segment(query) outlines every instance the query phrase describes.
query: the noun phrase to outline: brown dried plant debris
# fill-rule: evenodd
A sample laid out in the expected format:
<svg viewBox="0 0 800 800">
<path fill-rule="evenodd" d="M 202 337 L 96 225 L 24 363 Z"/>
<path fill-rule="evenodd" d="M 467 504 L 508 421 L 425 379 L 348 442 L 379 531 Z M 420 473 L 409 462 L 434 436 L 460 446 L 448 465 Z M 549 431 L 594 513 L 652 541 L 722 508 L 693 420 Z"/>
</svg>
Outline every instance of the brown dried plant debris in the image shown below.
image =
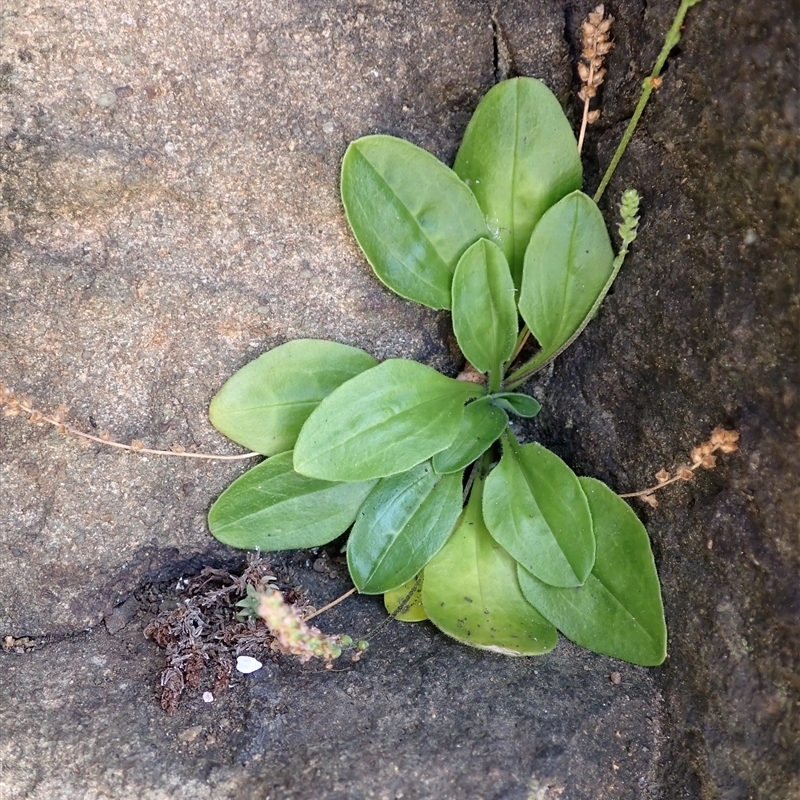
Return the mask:
<svg viewBox="0 0 800 800">
<path fill-rule="evenodd" d="M 464 368 L 459 374 L 456 379 L 462 381 L 477 384 L 482 384 L 486 383 L 487 378 L 485 374 L 480 372 L 479 370 L 470 363 L 467 363 Z"/>
<path fill-rule="evenodd" d="M 167 651 L 167 664 L 160 678 L 161 706 L 167 714 L 174 714 L 185 689 L 198 690 L 202 687 L 219 696 L 227 690 L 231 682 L 237 657 L 241 655 L 264 658 L 283 653 L 299 656 L 301 663 L 316 657 L 325 661 L 327 668 L 352 642 L 351 637 L 324 634 L 304 622 L 314 613 L 303 592 L 293 587 L 280 592 L 274 584 L 276 580 L 269 566 L 259 555 L 250 555 L 245 570 L 238 576 L 223 569 L 206 568 L 186 585 L 180 607 L 161 613 L 144 631 L 145 635 Z M 357 660 L 364 645 L 358 644 L 352 660 Z"/>
<path fill-rule="evenodd" d="M 592 124 L 600 118 L 599 108 L 590 111 L 591 100 L 596 97 L 597 91 L 604 81 L 607 71 L 604 67 L 605 58 L 613 47 L 609 34 L 614 17 L 606 16 L 604 5 L 600 4 L 587 17 L 582 24 L 581 32 L 582 40 L 582 48 L 581 57 L 577 67 L 582 86 L 577 95 L 584 102 L 583 117 L 578 142 L 578 151 L 582 150 L 587 125 Z"/>
<path fill-rule="evenodd" d="M 3 640 L 2 645 L 3 652 L 13 652 L 19 654 L 28 653 L 36 647 L 36 642 L 32 639 L 28 637 L 15 637 L 11 635 L 6 635 Z"/>
<path fill-rule="evenodd" d="M 184 447 L 178 444 L 171 445 L 170 450 L 148 449 L 141 440 L 135 439 L 128 444 L 113 440 L 108 431 L 103 431 L 98 435 L 89 434 L 66 422 L 67 407 L 62 405 L 52 414 L 47 414 L 36 408 L 33 400 L 24 395 L 16 394 L 0 383 L 0 410 L 5 418 L 24 416 L 30 424 L 38 426 L 53 426 L 59 434 L 65 436 L 70 435 L 78 438 L 81 443 L 88 446 L 92 442 L 111 447 L 141 454 L 178 457 L 206 460 L 238 460 L 256 457 L 261 454 L 251 452 L 233 455 L 187 452 Z"/>
<path fill-rule="evenodd" d="M 677 466 L 672 472 L 662 469 L 655 474 L 656 485 L 637 492 L 621 494 L 622 498 L 638 497 L 655 509 L 659 505 L 653 493 L 675 482 L 691 480 L 696 470 L 700 468 L 713 469 L 717 462 L 717 453 L 733 453 L 739 449 L 738 443 L 740 436 L 737 431 L 716 427 L 708 440 L 693 448 L 690 454 L 690 463 Z"/>
<path fill-rule="evenodd" d="M 228 689 L 236 658 L 243 654 L 250 655 L 269 650 L 273 637 L 268 628 L 260 620 L 237 618 L 236 603 L 246 597 L 248 585 L 255 590 L 266 590 L 275 579 L 268 564 L 259 557 L 249 557 L 245 570 L 237 577 L 226 570 L 207 567 L 187 584 L 179 607 L 162 613 L 145 628 L 144 634 L 166 650 L 167 662 L 160 679 L 161 706 L 167 714 L 174 714 L 185 688 L 198 689 L 205 684 L 217 696 Z"/>
</svg>

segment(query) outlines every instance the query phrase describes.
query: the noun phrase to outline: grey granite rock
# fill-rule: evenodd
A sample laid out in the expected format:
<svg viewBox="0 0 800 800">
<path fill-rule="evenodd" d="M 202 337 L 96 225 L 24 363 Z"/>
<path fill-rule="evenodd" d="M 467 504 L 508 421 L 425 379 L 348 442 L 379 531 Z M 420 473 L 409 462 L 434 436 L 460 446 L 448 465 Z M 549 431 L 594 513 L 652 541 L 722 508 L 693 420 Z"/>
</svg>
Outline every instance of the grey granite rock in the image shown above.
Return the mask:
<svg viewBox="0 0 800 800">
<path fill-rule="evenodd" d="M 0 635 L 13 637 L 0 657 L 0 797 L 7 798 L 440 798 L 726 800 L 799 798 L 800 692 L 798 430 L 798 319 L 800 94 L 797 73 L 798 18 L 790 0 L 735 5 L 705 0 L 691 11 L 683 40 L 603 203 L 610 226 L 620 190 L 634 185 L 644 197 L 641 233 L 612 294 L 578 343 L 530 385 L 546 409 L 528 431 L 575 467 L 623 491 L 648 484 L 654 471 L 676 464 L 719 423 L 740 429 L 743 450 L 662 497 L 658 510 L 637 506 L 653 539 L 670 630 L 670 657 L 662 668 L 646 671 L 590 654 L 566 643 L 542 659 L 508 659 L 462 648 L 425 626 L 389 626 L 360 663 L 338 673 L 283 660 L 247 677 L 212 705 L 190 697 L 173 717 L 164 717 L 154 694 L 163 656 L 141 633 L 150 612 L 132 596 L 142 588 L 240 557 L 211 541 L 204 523 L 208 505 L 245 464 L 200 464 L 89 448 L 13 419 L 0 421 Z M 346 229 L 338 199 L 338 166 L 347 141 L 373 131 L 405 136 L 449 162 L 474 105 L 496 79 L 517 73 L 543 77 L 577 120 L 572 68 L 576 29 L 591 3 L 375 0 L 371 2 L 100 2 L 8 0 L 0 10 L 0 381 L 30 395 L 47 411 L 65 402 L 76 425 L 167 449 L 173 442 L 206 451 L 235 452 L 207 423 L 207 402 L 234 369 L 273 346 L 300 335 L 329 338 L 363 347 L 381 358 L 401 355 L 456 372 L 448 318 L 394 298 L 373 279 Z M 585 153 L 590 188 L 616 145 L 678 2 L 619 0 L 601 122 L 591 130 Z M 347 586 L 297 554 L 278 561 L 291 579 L 329 600 Z M 359 597 L 327 620 L 332 628 L 364 633 L 383 617 L 378 601 Z"/>
</svg>

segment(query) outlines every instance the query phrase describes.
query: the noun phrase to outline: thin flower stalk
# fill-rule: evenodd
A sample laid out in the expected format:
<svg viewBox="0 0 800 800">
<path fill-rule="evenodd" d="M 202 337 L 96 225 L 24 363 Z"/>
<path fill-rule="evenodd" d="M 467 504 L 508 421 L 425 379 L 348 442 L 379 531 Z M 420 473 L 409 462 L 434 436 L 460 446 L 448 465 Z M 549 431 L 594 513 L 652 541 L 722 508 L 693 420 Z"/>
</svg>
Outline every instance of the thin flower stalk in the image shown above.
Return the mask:
<svg viewBox="0 0 800 800">
<path fill-rule="evenodd" d="M 738 441 L 740 437 L 738 432 L 718 427 L 713 430 L 710 439 L 692 449 L 690 456 L 690 463 L 681 465 L 671 472 L 664 469 L 660 470 L 655 476 L 657 484 L 637 492 L 621 494 L 623 498 L 639 498 L 654 508 L 659 505 L 653 493 L 677 482 L 691 480 L 696 470 L 701 469 L 713 469 L 716 465 L 717 453 L 732 453 L 739 449 Z"/>
<path fill-rule="evenodd" d="M 230 461 L 248 459 L 261 455 L 254 452 L 231 455 L 188 452 L 180 444 L 173 444 L 170 450 L 147 448 L 141 440 L 135 439 L 128 444 L 114 441 L 108 432 L 104 431 L 97 435 L 87 433 L 66 422 L 67 408 L 61 405 L 51 416 L 35 408 L 32 400 L 22 395 L 15 394 L 0 384 L 0 408 L 4 417 L 10 418 L 24 415 L 30 424 L 39 426 L 50 425 L 62 436 L 73 435 L 86 444 L 93 442 L 110 447 L 141 454 L 178 457 L 201 460 L 221 460 Z"/>
<path fill-rule="evenodd" d="M 700 0 L 682 0 L 671 26 L 666 36 L 665 41 L 650 75 L 644 79 L 639 100 L 629 123 L 596 192 L 593 198 L 595 202 L 599 203 L 633 135 L 653 90 L 659 88 L 662 83 L 661 72 L 671 51 L 679 42 L 681 38 L 681 30 L 686 16 L 690 8 L 702 1 Z"/>
</svg>

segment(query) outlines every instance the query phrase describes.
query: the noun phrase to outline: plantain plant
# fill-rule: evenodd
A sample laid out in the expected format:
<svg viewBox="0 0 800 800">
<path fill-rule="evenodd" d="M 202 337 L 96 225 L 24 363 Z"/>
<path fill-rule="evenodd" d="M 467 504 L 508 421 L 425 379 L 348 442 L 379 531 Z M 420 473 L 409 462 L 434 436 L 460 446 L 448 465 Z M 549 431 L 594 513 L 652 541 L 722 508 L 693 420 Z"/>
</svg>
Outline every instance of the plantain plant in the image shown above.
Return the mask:
<svg viewBox="0 0 800 800">
<path fill-rule="evenodd" d="M 611 285 L 636 234 L 639 195 L 626 191 L 621 203 L 620 249 L 616 257 L 597 203 L 581 191 L 582 168 L 575 138 L 557 99 L 540 81 L 521 77 L 495 85 L 482 100 L 468 126 L 452 169 L 407 141 L 379 134 L 352 141 L 344 156 L 341 181 L 342 202 L 353 234 L 378 278 L 400 297 L 450 312 L 456 339 L 469 367 L 459 381 L 411 360 L 391 359 L 379 364 L 365 351 L 334 342 L 309 339 L 288 342 L 262 355 L 232 376 L 210 404 L 211 423 L 230 439 L 268 457 L 232 483 L 209 510 L 212 535 L 231 546 L 268 551 L 315 547 L 331 542 L 350 529 L 346 561 L 358 592 L 383 595 L 388 610 L 407 620 L 427 619 L 459 642 L 512 655 L 540 655 L 556 646 L 558 630 L 583 647 L 641 665 L 658 665 L 666 656 L 666 632 L 659 583 L 646 530 L 626 502 L 598 480 L 576 476 L 560 458 L 538 443 L 520 444 L 509 423 L 538 414 L 538 400 L 520 391 L 529 377 L 560 354 L 584 329 Z M 531 335 L 539 348 L 520 364 L 520 354 Z"/>
</svg>

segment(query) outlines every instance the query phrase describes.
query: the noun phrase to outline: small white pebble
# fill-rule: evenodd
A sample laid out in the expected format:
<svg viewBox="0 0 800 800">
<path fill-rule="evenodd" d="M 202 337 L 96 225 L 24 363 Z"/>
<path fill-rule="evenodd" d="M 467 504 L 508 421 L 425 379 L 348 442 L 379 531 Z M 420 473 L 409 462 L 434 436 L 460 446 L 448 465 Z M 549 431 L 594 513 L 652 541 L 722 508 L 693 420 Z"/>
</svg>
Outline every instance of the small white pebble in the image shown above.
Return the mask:
<svg viewBox="0 0 800 800">
<path fill-rule="evenodd" d="M 96 102 L 100 107 L 105 108 L 111 108 L 116 104 L 117 100 L 117 96 L 114 91 L 110 91 L 104 93 L 99 96 Z"/>
<path fill-rule="evenodd" d="M 256 671 L 262 668 L 263 664 L 256 659 L 248 656 L 239 656 L 237 660 L 236 670 L 244 674 L 248 674 Z"/>
<path fill-rule="evenodd" d="M 212 692 L 208 691 L 207 691 L 203 693 L 202 698 L 205 703 L 211 703 L 214 701 L 214 697 Z"/>
<path fill-rule="evenodd" d="M 174 154 L 176 147 L 174 143 L 168 140 L 164 145 L 164 150 L 168 156 Z"/>
</svg>

